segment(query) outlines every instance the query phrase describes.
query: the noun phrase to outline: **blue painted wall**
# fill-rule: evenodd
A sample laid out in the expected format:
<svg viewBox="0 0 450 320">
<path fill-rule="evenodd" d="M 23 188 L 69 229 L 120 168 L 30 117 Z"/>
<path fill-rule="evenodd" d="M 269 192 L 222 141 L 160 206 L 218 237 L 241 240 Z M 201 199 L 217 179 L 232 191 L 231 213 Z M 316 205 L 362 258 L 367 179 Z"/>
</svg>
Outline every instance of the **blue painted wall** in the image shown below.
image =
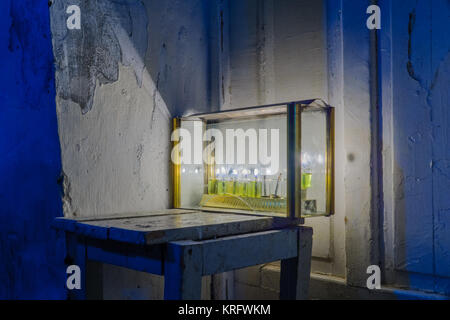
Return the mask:
<svg viewBox="0 0 450 320">
<path fill-rule="evenodd" d="M 61 165 L 55 102 L 53 59 L 47 1 L 23 0 L 19 1 L 3 0 L 0 4 L 0 196 L 0 299 L 58 299 L 65 298 L 64 283 L 64 243 L 59 235 L 49 227 L 54 217 L 63 215 L 58 181 Z"/>
<path fill-rule="evenodd" d="M 392 89 L 393 138 L 395 205 L 395 240 L 396 258 L 394 266 L 399 271 L 408 273 L 409 287 L 441 293 L 450 294 L 450 169 L 450 115 L 449 111 L 450 65 L 450 38 L 448 34 L 448 25 L 450 14 L 450 2 L 446 0 L 391 1 L 392 24 L 387 36 L 392 39 L 391 49 L 392 69 L 382 77 L 391 77 Z"/>
</svg>

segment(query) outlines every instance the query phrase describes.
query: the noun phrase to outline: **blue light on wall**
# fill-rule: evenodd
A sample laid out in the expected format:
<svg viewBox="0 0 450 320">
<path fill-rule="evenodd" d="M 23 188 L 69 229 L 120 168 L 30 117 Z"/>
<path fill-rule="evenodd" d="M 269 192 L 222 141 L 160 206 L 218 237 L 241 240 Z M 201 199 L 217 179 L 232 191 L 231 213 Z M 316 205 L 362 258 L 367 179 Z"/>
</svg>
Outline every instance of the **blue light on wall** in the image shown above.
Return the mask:
<svg viewBox="0 0 450 320">
<path fill-rule="evenodd" d="M 54 217 L 62 215 L 61 195 L 58 183 L 61 167 L 55 100 L 53 60 L 48 7 L 47 1 L 21 0 L 20 1 L 0 1 L 0 186 L 0 299 L 65 299 L 64 248 L 64 241 L 49 227 Z"/>
</svg>

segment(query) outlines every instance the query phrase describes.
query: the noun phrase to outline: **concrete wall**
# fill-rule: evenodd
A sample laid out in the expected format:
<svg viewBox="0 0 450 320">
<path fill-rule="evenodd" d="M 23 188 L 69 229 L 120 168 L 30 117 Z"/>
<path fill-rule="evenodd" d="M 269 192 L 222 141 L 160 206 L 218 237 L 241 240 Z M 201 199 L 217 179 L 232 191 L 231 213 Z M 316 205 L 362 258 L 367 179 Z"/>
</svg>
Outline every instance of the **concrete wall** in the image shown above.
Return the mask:
<svg viewBox="0 0 450 320">
<path fill-rule="evenodd" d="M 326 39 L 324 14 L 325 10 L 322 1 L 300 0 L 255 0 L 243 1 L 231 0 L 223 9 L 228 20 L 224 21 L 227 34 L 224 38 L 227 47 L 224 68 L 228 68 L 224 94 L 228 95 L 222 108 L 232 108 L 292 101 L 313 98 L 327 98 L 326 61 Z"/>
<path fill-rule="evenodd" d="M 145 0 L 97 1 L 53 1 L 50 11 L 56 70 L 56 100 L 64 178 L 64 216 L 93 216 L 150 211 L 169 207 L 171 203 L 170 194 L 170 148 L 171 118 L 193 109 L 199 112 L 209 109 L 210 84 L 208 38 L 208 0 L 173 1 Z M 161 279 L 106 266 L 104 270 L 105 298 L 148 298 L 157 297 L 155 289 L 148 288 L 148 283 L 161 288 Z M 66 26 L 67 15 L 66 10 L 69 4 L 79 5 L 81 10 L 81 30 L 68 30 Z M 116 286 L 108 284 L 113 280 L 119 280 Z"/>
<path fill-rule="evenodd" d="M 313 271 L 341 277 L 351 286 L 365 287 L 368 265 L 381 264 L 385 283 L 449 294 L 448 216 L 448 111 L 448 38 L 444 30 L 449 10 L 446 0 L 420 1 L 381 1 L 383 12 L 379 73 L 382 86 L 379 94 L 376 90 L 376 71 L 365 11 L 370 1 L 261 0 L 237 1 L 160 1 L 154 0 L 73 1 L 69 4 L 80 4 L 82 11 L 82 30 L 68 31 L 65 25 L 67 1 L 56 1 L 51 7 L 53 44 L 56 62 L 57 107 L 64 178 L 64 215 L 91 216 L 152 210 L 166 207 L 170 205 L 169 150 L 170 117 L 188 112 L 231 108 L 309 98 L 323 98 L 336 108 L 336 216 L 307 221 L 314 227 Z M 104 268 L 105 298 L 161 298 L 161 279 L 109 266 Z M 276 282 L 277 266 L 272 265 L 264 268 L 256 267 L 235 272 L 234 298 L 273 297 L 277 292 Z M 378 148 L 382 148 L 382 168 L 378 167 Z M 384 203 L 378 202 L 379 192 L 383 195 Z M 383 176 L 381 187 L 377 176 Z M 110 279 L 119 280 L 115 286 Z"/>
<path fill-rule="evenodd" d="M 54 74 L 49 17 L 47 2 L 30 0 L 18 1 L 0 1 L 0 67 L 2 74 L 0 80 L 0 299 L 65 299 L 64 243 L 62 235 L 58 235 L 50 226 L 54 218 L 62 215 L 59 180 L 61 169 L 61 164 L 55 104 Z"/>
<path fill-rule="evenodd" d="M 450 268 L 449 193 L 450 189 L 449 178 L 449 130 L 450 126 L 448 89 L 450 85 L 450 41 L 448 35 L 448 21 L 450 14 L 450 2 L 442 0 L 426 1 L 386 2 L 383 10 L 388 13 L 384 21 L 385 28 L 382 34 L 383 93 L 384 153 L 385 217 L 384 215 L 386 282 L 450 295 Z"/>
</svg>

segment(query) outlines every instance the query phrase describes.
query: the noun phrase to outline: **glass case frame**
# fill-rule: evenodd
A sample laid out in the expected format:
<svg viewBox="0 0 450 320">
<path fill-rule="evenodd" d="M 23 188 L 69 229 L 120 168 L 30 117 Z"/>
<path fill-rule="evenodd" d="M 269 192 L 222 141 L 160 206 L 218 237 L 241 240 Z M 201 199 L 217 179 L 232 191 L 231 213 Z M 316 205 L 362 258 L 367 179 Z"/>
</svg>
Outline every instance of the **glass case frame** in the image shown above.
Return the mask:
<svg viewBox="0 0 450 320">
<path fill-rule="evenodd" d="M 191 115 L 183 117 L 173 118 L 173 133 L 172 138 L 173 150 L 177 150 L 177 146 L 180 140 L 177 129 L 181 127 L 182 121 L 199 120 L 206 126 L 209 122 L 227 119 L 246 119 L 277 115 L 286 115 L 287 125 L 287 162 L 286 219 L 302 219 L 306 217 L 329 216 L 334 214 L 335 180 L 334 176 L 335 150 L 335 109 L 319 99 L 309 100 L 270 105 L 236 109 Z M 326 209 L 324 213 L 314 215 L 302 214 L 301 194 L 302 174 L 301 162 L 302 146 L 302 116 L 305 112 L 314 110 L 324 111 L 326 115 L 326 150 L 325 161 L 326 173 L 325 177 L 326 193 Z M 173 208 L 181 208 L 181 168 L 178 152 L 172 152 Z M 204 193 L 207 193 L 208 181 L 215 171 L 211 165 L 204 163 Z M 269 213 L 254 212 L 250 211 L 246 214 L 261 215 L 272 215 Z M 201 207 L 200 210 L 229 212 L 234 210 L 213 210 Z M 241 209 L 234 212 L 242 213 Z"/>
</svg>

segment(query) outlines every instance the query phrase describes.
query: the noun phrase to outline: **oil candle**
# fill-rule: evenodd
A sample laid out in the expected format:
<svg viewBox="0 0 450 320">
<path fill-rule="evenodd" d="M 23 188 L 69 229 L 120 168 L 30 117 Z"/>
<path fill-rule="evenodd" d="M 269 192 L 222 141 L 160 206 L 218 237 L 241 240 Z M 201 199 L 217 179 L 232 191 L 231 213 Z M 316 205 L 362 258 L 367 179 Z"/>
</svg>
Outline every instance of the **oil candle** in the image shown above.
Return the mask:
<svg viewBox="0 0 450 320">
<path fill-rule="evenodd" d="M 256 196 L 256 181 L 250 181 L 248 182 L 247 183 L 247 196 L 253 198 L 257 197 Z"/>
<path fill-rule="evenodd" d="M 235 181 L 232 179 L 230 178 L 225 181 L 225 193 L 228 194 L 234 194 L 235 192 Z"/>
<path fill-rule="evenodd" d="M 311 186 L 312 177 L 312 173 L 304 173 L 302 174 L 301 185 L 301 189 L 304 190 L 309 189 Z"/>
<path fill-rule="evenodd" d="M 245 181 L 241 180 L 240 179 L 237 183 L 237 195 L 244 197 L 247 195 L 246 186 L 246 185 Z"/>
<path fill-rule="evenodd" d="M 262 189 L 263 185 L 261 180 L 259 177 L 256 182 L 256 198 L 261 198 L 262 196 Z"/>
<path fill-rule="evenodd" d="M 225 193 L 225 181 L 223 180 L 218 180 L 217 183 L 217 194 L 222 195 Z"/>
<path fill-rule="evenodd" d="M 215 179 L 210 179 L 208 182 L 208 194 L 212 195 L 217 193 L 217 180 Z"/>
<path fill-rule="evenodd" d="M 259 170 L 255 168 L 255 169 L 252 170 L 253 174 L 253 178 L 248 180 L 247 185 L 247 196 L 253 198 L 257 197 L 257 181 Z"/>
</svg>

